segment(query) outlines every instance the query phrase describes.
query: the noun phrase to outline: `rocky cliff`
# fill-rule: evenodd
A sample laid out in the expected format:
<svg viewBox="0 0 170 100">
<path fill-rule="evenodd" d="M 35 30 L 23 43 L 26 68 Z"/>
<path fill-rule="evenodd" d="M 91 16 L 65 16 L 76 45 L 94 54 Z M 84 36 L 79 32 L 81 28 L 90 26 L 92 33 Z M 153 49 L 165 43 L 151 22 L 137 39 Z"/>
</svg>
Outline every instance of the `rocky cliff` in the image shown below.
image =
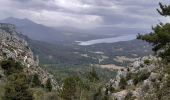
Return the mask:
<svg viewBox="0 0 170 100">
<path fill-rule="evenodd" d="M 104 89 L 105 93 L 109 96 L 111 100 L 151 100 L 169 100 L 166 95 L 163 97 L 164 93 L 163 96 L 161 93 L 161 89 L 162 91 L 165 86 L 167 74 L 163 73 L 166 72 L 163 70 L 165 70 L 162 63 L 161 64 L 161 59 L 156 57 L 150 56 L 147 57 L 144 57 L 137 60 L 124 70 L 119 70 L 115 79 L 112 79 L 107 83 L 105 88 Z M 162 98 L 160 99 L 159 96 L 160 98 L 162 95 Z M 163 90 L 167 90 L 169 89 L 165 89 Z"/>
<path fill-rule="evenodd" d="M 32 75 L 36 73 L 37 74 L 38 74 L 40 79 L 43 84 L 45 84 L 46 80 L 49 78 L 50 78 L 53 86 L 53 89 L 57 89 L 58 85 L 56 81 L 53 78 L 53 76 L 39 66 L 39 62 L 38 57 L 34 57 L 33 53 L 29 47 L 27 42 L 23 39 L 21 34 L 20 33 L 16 31 L 15 26 L 11 24 L 0 23 L 0 61 L 4 60 L 11 59 L 21 62 L 25 67 L 24 70 L 27 74 Z M 3 70 L 0 69 L 1 74 L 3 75 L 0 76 L 4 76 L 3 73 Z"/>
</svg>

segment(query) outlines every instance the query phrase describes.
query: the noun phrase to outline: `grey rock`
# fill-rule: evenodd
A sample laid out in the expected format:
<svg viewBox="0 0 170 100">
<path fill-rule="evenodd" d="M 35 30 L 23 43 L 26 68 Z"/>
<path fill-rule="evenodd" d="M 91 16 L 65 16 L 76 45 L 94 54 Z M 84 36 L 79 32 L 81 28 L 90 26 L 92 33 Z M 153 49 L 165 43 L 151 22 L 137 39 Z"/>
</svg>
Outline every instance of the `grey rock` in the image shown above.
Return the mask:
<svg viewBox="0 0 170 100">
<path fill-rule="evenodd" d="M 53 75 L 52 75 L 43 69 L 39 66 L 39 61 L 37 56 L 35 61 L 33 53 L 29 47 L 27 41 L 24 40 L 19 33 L 15 30 L 15 26 L 11 24 L 8 24 L 0 23 L 0 61 L 3 60 L 10 58 L 11 58 L 22 63 L 22 64 L 26 66 L 24 69 L 25 72 L 27 72 L 27 74 L 32 74 L 32 75 L 36 73 L 39 75 L 42 82 L 43 83 L 45 83 L 48 78 L 50 78 L 53 86 L 53 89 L 57 89 L 58 87 L 58 83 L 54 80 Z M 1 68 L 0 70 L 1 72 Z"/>
<path fill-rule="evenodd" d="M 149 80 L 154 81 L 159 78 L 159 74 L 157 73 L 152 72 L 149 77 Z"/>
</svg>

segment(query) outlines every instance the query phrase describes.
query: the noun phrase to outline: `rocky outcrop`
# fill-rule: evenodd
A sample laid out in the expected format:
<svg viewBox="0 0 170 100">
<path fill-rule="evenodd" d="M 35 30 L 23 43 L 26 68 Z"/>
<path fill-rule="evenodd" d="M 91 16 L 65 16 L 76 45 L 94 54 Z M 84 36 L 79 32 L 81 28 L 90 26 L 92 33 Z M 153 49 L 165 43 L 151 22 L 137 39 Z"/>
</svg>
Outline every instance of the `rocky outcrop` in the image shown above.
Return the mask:
<svg viewBox="0 0 170 100">
<path fill-rule="evenodd" d="M 162 81 L 165 76 L 162 72 L 163 72 L 161 68 L 159 63 L 161 60 L 162 59 L 152 56 L 147 56 L 149 57 L 144 57 L 137 60 L 124 70 L 119 70 L 115 79 L 112 79 L 106 84 L 105 91 L 112 100 L 150 100 L 145 98 L 157 96 L 156 95 L 156 92 L 155 94 L 156 88 L 160 88 L 163 83 L 163 81 Z M 155 100 L 157 100 L 156 98 Z"/>
<path fill-rule="evenodd" d="M 52 75 L 43 69 L 39 66 L 39 62 L 38 57 L 34 58 L 33 52 L 31 50 L 28 45 L 27 41 L 25 41 L 22 37 L 22 35 L 17 32 L 14 25 L 2 23 L 0 23 L 0 61 L 8 59 L 13 59 L 20 62 L 25 66 L 27 66 L 24 69 L 25 72 L 30 75 L 34 75 L 36 73 L 40 76 L 40 80 L 45 84 L 46 80 L 49 78 L 51 79 L 52 83 L 54 89 L 56 89 L 58 86 L 57 82 L 54 80 Z M 0 75 L 1 73 L 3 77 L 2 70 L 0 70 Z"/>
</svg>

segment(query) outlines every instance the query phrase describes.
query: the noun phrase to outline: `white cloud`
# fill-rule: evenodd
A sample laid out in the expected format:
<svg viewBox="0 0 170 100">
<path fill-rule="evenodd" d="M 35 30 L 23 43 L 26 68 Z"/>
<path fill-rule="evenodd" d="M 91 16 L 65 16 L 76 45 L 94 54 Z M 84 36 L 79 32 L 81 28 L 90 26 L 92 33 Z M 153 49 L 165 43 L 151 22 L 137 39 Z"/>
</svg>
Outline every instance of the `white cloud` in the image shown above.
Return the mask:
<svg viewBox="0 0 170 100">
<path fill-rule="evenodd" d="M 69 13 L 59 12 L 43 10 L 39 12 L 35 11 L 19 10 L 20 14 L 24 15 L 25 18 L 30 18 L 34 21 L 38 23 L 48 25 L 46 26 L 51 26 L 55 27 L 60 26 L 69 26 L 71 25 L 72 27 L 85 28 L 91 28 L 96 26 L 97 25 L 102 23 L 103 21 L 102 17 L 95 15 L 81 15 Z"/>
<path fill-rule="evenodd" d="M 157 23 L 162 20 L 163 21 L 169 21 L 169 19 L 164 19 L 157 14 L 156 9 L 157 7 L 158 9 L 158 2 L 162 0 L 158 0 L 156 1 L 154 0 L 104 0 L 0 0 L 0 19 L 7 17 L 29 18 L 30 19 L 38 23 L 50 26 L 70 26 L 78 28 L 92 28 L 100 26 L 109 26 L 107 27 L 114 26 L 118 26 L 122 25 L 124 27 L 132 27 L 145 28 L 152 25 Z M 165 0 L 164 2 L 169 2 L 169 0 Z"/>
</svg>

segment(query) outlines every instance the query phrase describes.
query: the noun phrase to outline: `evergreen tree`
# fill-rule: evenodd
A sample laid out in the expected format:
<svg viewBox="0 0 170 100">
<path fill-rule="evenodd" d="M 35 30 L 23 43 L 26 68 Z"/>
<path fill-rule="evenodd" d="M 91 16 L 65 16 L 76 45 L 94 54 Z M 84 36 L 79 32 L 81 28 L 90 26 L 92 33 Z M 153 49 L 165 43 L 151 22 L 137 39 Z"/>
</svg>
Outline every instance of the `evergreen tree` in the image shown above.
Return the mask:
<svg viewBox="0 0 170 100">
<path fill-rule="evenodd" d="M 161 65 L 163 68 L 163 74 L 165 74 L 167 75 L 166 80 L 164 80 L 163 84 L 160 88 L 160 86 L 156 86 L 155 91 L 158 100 L 170 100 L 169 94 L 170 88 L 170 75 L 169 71 L 170 67 L 169 65 L 170 59 L 170 23 L 166 23 L 166 24 L 161 23 L 159 24 L 155 27 L 153 27 L 153 32 L 149 33 L 151 34 L 141 35 L 139 34 L 137 38 L 148 42 L 152 44 L 153 46 L 153 51 L 159 56 L 163 58 L 163 64 L 164 62 L 163 66 Z M 161 4 L 162 3 L 159 3 L 160 7 L 161 8 L 156 10 L 158 11 L 160 15 L 167 17 L 170 16 L 170 4 L 169 6 Z M 142 78 L 145 79 L 145 76 Z"/>
<path fill-rule="evenodd" d="M 159 3 L 160 7 L 160 11 L 158 8 L 157 11 L 158 11 L 160 15 L 165 16 L 170 16 L 170 4 L 169 6 L 165 5 L 164 5 L 161 3 Z"/>
<path fill-rule="evenodd" d="M 167 61 L 170 61 L 170 23 L 166 23 L 166 24 L 161 23 L 159 24 L 155 27 L 152 28 L 153 30 L 154 31 L 149 34 L 143 35 L 139 34 L 137 37 L 137 39 L 140 39 L 148 42 L 152 44 L 153 46 L 153 51 L 161 57 Z M 159 13 L 163 16 L 170 16 L 170 6 L 162 5 L 160 2 L 160 9 L 157 9 Z"/>
<path fill-rule="evenodd" d="M 5 73 L 7 76 L 14 73 L 22 72 L 23 70 L 23 68 L 21 64 L 22 63 L 16 62 L 13 60 L 5 60 L 7 61 L 2 61 L 1 64 L 1 68 L 5 70 Z"/>
<path fill-rule="evenodd" d="M 95 82 L 99 80 L 98 74 L 97 73 L 95 69 L 93 67 L 92 70 L 87 74 L 87 78 L 92 82 Z"/>
<path fill-rule="evenodd" d="M 33 87 L 37 87 L 41 86 L 41 82 L 39 78 L 38 74 L 34 74 L 32 81 L 32 85 Z"/>
<path fill-rule="evenodd" d="M 51 92 L 52 90 L 52 88 L 51 79 L 48 78 L 46 83 L 46 87 L 47 91 Z"/>
<path fill-rule="evenodd" d="M 73 77 L 69 77 L 64 80 L 63 88 L 61 92 L 61 97 L 65 100 L 75 100 L 72 98 L 74 98 L 76 91 L 76 83 L 77 85 L 75 78 Z"/>
<path fill-rule="evenodd" d="M 120 84 L 120 89 L 125 89 L 127 85 L 127 82 L 125 78 L 123 76 L 120 80 L 119 86 Z"/>
</svg>

